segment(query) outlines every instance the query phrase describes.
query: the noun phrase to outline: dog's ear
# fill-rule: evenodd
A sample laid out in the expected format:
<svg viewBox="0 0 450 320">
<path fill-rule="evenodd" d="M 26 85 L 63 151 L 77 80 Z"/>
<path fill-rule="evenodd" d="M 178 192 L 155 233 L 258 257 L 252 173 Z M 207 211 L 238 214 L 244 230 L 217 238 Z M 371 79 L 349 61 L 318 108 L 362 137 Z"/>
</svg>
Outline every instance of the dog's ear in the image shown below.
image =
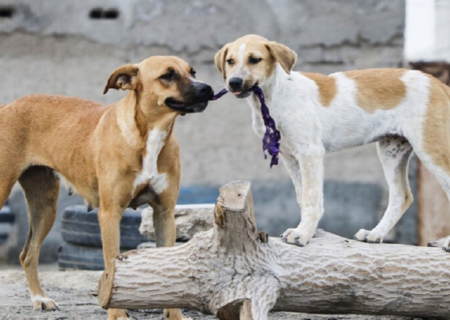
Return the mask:
<svg viewBox="0 0 450 320">
<path fill-rule="evenodd" d="M 110 88 L 115 89 L 128 90 L 132 90 L 136 89 L 139 80 L 138 77 L 139 69 L 137 65 L 131 64 L 127 64 L 121 67 L 120 67 L 111 73 L 104 89 L 103 94 L 106 94 Z"/>
<path fill-rule="evenodd" d="M 229 44 L 225 45 L 216 53 L 214 60 L 216 66 L 219 70 L 223 75 L 225 79 L 225 61 L 228 50 L 228 48 Z"/>
<path fill-rule="evenodd" d="M 270 41 L 266 46 L 272 55 L 285 71 L 289 75 L 297 60 L 297 54 L 292 50 L 286 46 L 282 44 L 276 42 Z"/>
</svg>

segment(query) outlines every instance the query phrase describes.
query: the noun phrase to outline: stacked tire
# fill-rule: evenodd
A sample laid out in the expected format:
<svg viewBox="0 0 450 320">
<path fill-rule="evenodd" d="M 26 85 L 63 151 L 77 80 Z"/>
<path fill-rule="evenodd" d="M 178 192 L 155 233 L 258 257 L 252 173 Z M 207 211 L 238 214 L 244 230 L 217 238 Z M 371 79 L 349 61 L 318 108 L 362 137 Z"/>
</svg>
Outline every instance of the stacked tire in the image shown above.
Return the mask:
<svg viewBox="0 0 450 320">
<path fill-rule="evenodd" d="M 97 210 L 87 211 L 87 207 L 78 205 L 67 207 L 64 211 L 62 221 L 61 230 L 64 243 L 59 249 L 58 254 L 58 263 L 60 270 L 72 269 L 87 270 L 104 270 L 104 263 L 100 227 L 98 221 Z M 141 214 L 140 210 L 135 210 L 127 209 L 122 217 L 120 229 L 121 235 L 121 241 L 120 246 L 121 252 L 134 249 L 141 243 L 148 241 L 148 239 L 139 233 L 139 227 L 141 223 Z"/>
<path fill-rule="evenodd" d="M 6 202 L 4 206 L 0 209 L 0 244 L 2 244 L 6 242 L 8 238 L 11 231 L 11 226 L 15 221 L 15 216 L 8 204 L 8 202 Z"/>
</svg>

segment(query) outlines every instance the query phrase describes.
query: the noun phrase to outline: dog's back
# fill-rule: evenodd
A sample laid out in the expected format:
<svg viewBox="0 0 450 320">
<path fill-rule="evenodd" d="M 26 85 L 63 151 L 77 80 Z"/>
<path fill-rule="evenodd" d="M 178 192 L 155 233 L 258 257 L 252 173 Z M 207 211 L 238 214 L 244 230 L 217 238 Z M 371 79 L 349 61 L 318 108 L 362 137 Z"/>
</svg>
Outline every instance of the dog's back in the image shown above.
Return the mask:
<svg viewBox="0 0 450 320">
<path fill-rule="evenodd" d="M 3 170 L 8 169 L 11 173 L 12 179 L 18 179 L 14 175 L 23 172 L 26 168 L 37 165 L 51 168 L 60 173 L 73 184 L 78 186 L 78 192 L 83 196 L 89 199 L 89 191 L 96 181 L 83 178 L 96 176 L 95 172 L 88 172 L 81 177 L 75 171 L 81 170 L 88 171 L 94 167 L 85 163 L 92 162 L 94 155 L 90 152 L 91 148 L 86 145 L 91 143 L 92 137 L 101 117 L 110 107 L 91 101 L 77 98 L 52 95 L 30 95 L 16 100 L 0 107 L 0 124 L 2 131 L 0 138 L 0 166 Z"/>
</svg>

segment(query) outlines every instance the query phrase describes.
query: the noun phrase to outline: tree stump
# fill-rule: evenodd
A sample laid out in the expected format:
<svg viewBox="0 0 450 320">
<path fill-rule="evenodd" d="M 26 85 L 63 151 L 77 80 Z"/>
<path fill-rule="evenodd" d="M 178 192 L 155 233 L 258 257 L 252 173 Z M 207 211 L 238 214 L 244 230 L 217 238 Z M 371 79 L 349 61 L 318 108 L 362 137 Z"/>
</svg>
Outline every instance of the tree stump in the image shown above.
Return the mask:
<svg viewBox="0 0 450 320">
<path fill-rule="evenodd" d="M 102 276 L 99 286 L 99 303 L 104 308 L 179 308 L 196 309 L 208 314 L 214 314 L 223 320 L 266 320 L 269 310 L 332 314 L 349 313 L 383 315 L 398 315 L 422 317 L 450 318 L 450 255 L 439 248 L 432 248 L 390 244 L 369 244 L 346 239 L 319 230 L 311 243 L 302 248 L 287 244 L 277 238 L 271 238 L 256 229 L 250 182 L 236 181 L 221 188 L 214 212 L 214 228 L 196 235 L 187 243 L 178 247 L 134 250 L 120 255 L 114 259 Z"/>
</svg>

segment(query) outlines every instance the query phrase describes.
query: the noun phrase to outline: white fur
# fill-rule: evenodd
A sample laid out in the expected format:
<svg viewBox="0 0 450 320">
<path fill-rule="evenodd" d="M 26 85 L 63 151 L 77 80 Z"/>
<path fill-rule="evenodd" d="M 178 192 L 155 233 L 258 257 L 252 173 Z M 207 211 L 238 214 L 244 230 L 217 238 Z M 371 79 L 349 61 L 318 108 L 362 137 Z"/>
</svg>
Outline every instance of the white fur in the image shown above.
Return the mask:
<svg viewBox="0 0 450 320">
<path fill-rule="evenodd" d="M 238 53 L 237 65 L 233 70 L 233 72 L 228 75 L 228 79 L 230 79 L 234 77 L 240 78 L 244 78 L 250 74 L 250 72 L 246 64 L 246 60 L 244 54 L 245 54 L 246 44 L 244 43 L 239 46 Z"/>
<path fill-rule="evenodd" d="M 32 302 L 40 302 L 42 303 L 53 302 L 53 300 L 47 297 L 44 297 L 40 295 L 36 295 L 32 296 Z"/>
<path fill-rule="evenodd" d="M 167 177 L 165 173 L 163 174 L 158 173 L 158 169 L 157 164 L 158 157 L 164 145 L 164 141 L 167 135 L 166 131 L 162 131 L 157 129 L 152 129 L 154 130 L 149 131 L 147 140 L 146 145 L 146 154 L 143 160 L 143 167 L 141 172 L 137 174 L 136 178 L 134 182 L 133 195 L 134 197 L 136 187 L 145 183 L 150 183 L 154 191 L 159 194 L 166 190 L 168 186 Z"/>
<path fill-rule="evenodd" d="M 44 297 L 40 295 L 32 295 L 31 297 L 34 307 L 35 310 L 50 310 L 50 308 L 53 309 L 59 309 L 59 307 L 57 303 L 54 300 L 47 297 Z"/>
<path fill-rule="evenodd" d="M 401 80 L 405 83 L 407 90 L 405 97 L 396 108 L 387 110 L 378 109 L 374 112 L 369 112 L 358 105 L 356 100 L 357 84 L 343 73 L 337 73 L 330 75 L 336 79 L 337 93 L 328 107 L 321 106 L 318 84 L 311 79 L 297 72 L 292 72 L 289 76 L 278 63 L 272 76 L 259 84 L 265 94 L 267 104 L 281 134 L 281 157 L 294 183 L 299 204 L 302 210 L 302 221 L 296 229 L 288 229 L 282 236 L 287 242 L 303 246 L 310 240 L 323 213 L 323 159 L 325 152 L 366 144 L 378 140 L 387 135 L 406 136 L 409 142 L 398 152 L 396 157 L 390 156 L 390 152 L 397 147 L 388 140 L 382 140 L 383 145 L 378 148 L 390 190 L 390 198 L 388 207 L 382 220 L 372 231 L 360 230 L 355 238 L 364 241 L 381 242 L 386 234 L 402 216 L 404 203 L 411 201 L 408 182 L 404 177 L 412 147 L 431 168 L 446 190 L 450 195 L 450 177 L 440 168 L 433 165 L 431 159 L 424 151 L 422 145 L 424 121 L 430 94 L 430 79 L 419 71 L 406 71 Z M 259 100 L 252 94 L 247 100 L 251 104 L 254 131 L 261 137 L 265 130 L 261 114 Z M 236 68 L 235 74 L 245 73 L 243 69 Z"/>
</svg>

